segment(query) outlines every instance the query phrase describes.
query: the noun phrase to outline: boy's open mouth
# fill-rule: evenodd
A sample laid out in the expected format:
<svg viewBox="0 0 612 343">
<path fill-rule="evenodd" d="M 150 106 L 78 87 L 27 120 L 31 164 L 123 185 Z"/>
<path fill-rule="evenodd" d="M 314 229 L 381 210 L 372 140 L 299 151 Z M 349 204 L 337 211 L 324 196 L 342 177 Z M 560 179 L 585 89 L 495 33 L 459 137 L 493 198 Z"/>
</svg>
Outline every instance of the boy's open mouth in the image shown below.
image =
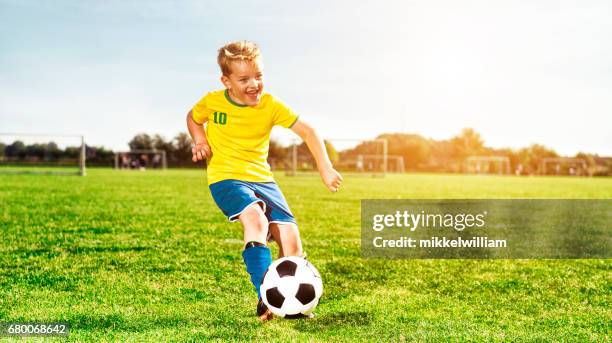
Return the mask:
<svg viewBox="0 0 612 343">
<path fill-rule="evenodd" d="M 250 91 L 246 92 L 246 95 L 252 100 L 256 100 L 258 97 L 260 93 L 260 91 L 258 90 L 254 91 Z"/>
</svg>

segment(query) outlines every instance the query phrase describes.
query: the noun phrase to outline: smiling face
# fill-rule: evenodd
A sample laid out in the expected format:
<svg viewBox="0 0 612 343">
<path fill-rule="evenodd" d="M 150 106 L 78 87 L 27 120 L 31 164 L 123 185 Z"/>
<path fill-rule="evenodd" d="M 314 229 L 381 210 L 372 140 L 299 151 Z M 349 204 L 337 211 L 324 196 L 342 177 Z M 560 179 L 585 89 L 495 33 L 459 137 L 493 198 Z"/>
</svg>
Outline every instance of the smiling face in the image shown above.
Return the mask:
<svg viewBox="0 0 612 343">
<path fill-rule="evenodd" d="M 228 90 L 230 97 L 237 103 L 250 106 L 256 106 L 261 99 L 263 88 L 263 63 L 258 59 L 250 61 L 246 60 L 235 61 L 231 62 L 231 72 L 228 76 L 224 75 L 220 78 L 222 82 Z"/>
</svg>

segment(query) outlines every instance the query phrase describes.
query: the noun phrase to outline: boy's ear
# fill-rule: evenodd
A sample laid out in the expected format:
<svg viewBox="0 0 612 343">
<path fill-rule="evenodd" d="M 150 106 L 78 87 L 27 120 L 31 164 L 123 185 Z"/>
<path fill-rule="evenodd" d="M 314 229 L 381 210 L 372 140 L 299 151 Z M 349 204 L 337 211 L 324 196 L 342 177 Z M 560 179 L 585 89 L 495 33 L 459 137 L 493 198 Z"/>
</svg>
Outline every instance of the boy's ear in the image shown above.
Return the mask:
<svg viewBox="0 0 612 343">
<path fill-rule="evenodd" d="M 222 75 L 220 79 L 221 81 L 227 89 L 229 89 L 231 88 L 231 84 L 229 78 L 227 76 L 223 75 Z"/>
</svg>

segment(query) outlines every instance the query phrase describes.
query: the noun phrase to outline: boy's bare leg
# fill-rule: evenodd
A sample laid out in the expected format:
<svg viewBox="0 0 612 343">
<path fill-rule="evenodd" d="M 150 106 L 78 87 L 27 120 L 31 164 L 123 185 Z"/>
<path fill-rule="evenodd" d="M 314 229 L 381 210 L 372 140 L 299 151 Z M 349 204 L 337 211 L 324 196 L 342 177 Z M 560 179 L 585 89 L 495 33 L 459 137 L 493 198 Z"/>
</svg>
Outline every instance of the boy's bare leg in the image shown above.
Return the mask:
<svg viewBox="0 0 612 343">
<path fill-rule="evenodd" d="M 244 244 L 254 241 L 266 244 L 268 228 L 268 221 L 259 203 L 254 203 L 250 205 L 240 214 L 239 219 L 243 225 L 244 231 Z"/>
<path fill-rule="evenodd" d="M 257 305 L 257 315 L 260 321 L 265 321 L 273 318 L 272 313 L 262 301 L 259 288 L 265 271 L 272 261 L 270 250 L 267 246 L 246 247 L 247 243 L 255 241 L 265 245 L 268 232 L 268 221 L 260 205 L 256 203 L 250 205 L 240 214 L 239 219 L 243 225 L 245 249 L 243 252 L 243 259 L 252 282 L 257 291 L 259 299 Z"/>
<path fill-rule="evenodd" d="M 292 256 L 302 256 L 302 246 L 298 228 L 295 224 L 289 223 L 270 223 L 270 231 L 274 239 L 279 245 L 279 257 Z"/>
</svg>

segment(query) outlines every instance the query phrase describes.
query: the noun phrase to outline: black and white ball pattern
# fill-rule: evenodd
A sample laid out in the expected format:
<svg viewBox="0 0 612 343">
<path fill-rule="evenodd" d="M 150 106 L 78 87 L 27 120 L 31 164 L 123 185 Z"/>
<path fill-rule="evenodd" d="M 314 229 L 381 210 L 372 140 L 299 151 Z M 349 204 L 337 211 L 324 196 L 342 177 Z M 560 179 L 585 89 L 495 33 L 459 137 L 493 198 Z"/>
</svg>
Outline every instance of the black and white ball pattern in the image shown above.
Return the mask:
<svg viewBox="0 0 612 343">
<path fill-rule="evenodd" d="M 272 263 L 264 275 L 261 287 L 260 288 L 262 300 L 275 315 L 286 318 L 297 318 L 306 316 L 313 312 L 317 305 L 322 294 L 323 288 L 321 276 L 315 267 L 308 261 L 300 257 L 294 256 L 280 258 Z"/>
</svg>

